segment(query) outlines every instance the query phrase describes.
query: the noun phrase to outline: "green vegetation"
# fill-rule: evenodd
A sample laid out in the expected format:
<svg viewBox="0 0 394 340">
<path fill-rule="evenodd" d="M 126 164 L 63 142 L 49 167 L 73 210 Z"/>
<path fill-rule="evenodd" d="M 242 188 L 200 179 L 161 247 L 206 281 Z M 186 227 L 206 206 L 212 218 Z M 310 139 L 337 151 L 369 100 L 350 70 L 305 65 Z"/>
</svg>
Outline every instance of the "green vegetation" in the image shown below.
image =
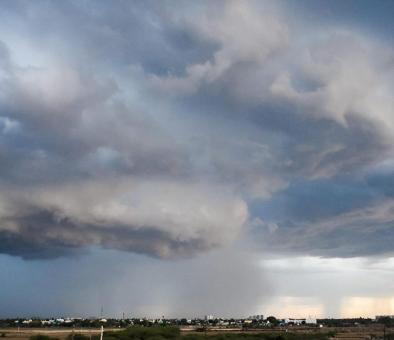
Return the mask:
<svg viewBox="0 0 394 340">
<path fill-rule="evenodd" d="M 279 324 L 279 322 L 274 316 L 270 316 L 267 318 L 267 322 L 268 320 L 272 325 L 276 325 L 275 326 Z"/>
<path fill-rule="evenodd" d="M 220 334 L 210 335 L 209 338 L 211 340 L 327 340 L 332 335 L 324 334 L 316 334 L 294 333 L 289 333 L 255 333 L 251 334 L 249 333 L 227 334 Z M 198 335 L 188 335 L 184 336 L 184 340 L 200 340 L 204 338 Z"/>
<path fill-rule="evenodd" d="M 393 318 L 386 316 L 388 317 L 380 317 L 378 321 L 382 324 L 386 326 L 387 327 L 394 327 L 394 320 Z"/>
<path fill-rule="evenodd" d="M 369 318 L 363 318 L 359 317 L 361 318 L 356 318 L 336 319 L 319 319 L 318 318 L 317 323 L 322 324 L 328 327 L 353 327 L 356 325 L 370 325 L 374 323 L 374 320 L 373 320 Z M 386 322 L 390 322 L 390 319 L 388 319 L 384 318 Z M 379 318 L 379 323 L 384 323 L 380 321 L 380 319 Z"/>
<path fill-rule="evenodd" d="M 233 334 L 220 333 L 216 334 L 208 333 L 208 335 L 195 333 L 183 335 L 181 335 L 179 328 L 171 326 L 163 327 L 157 326 L 151 327 L 133 326 L 122 331 L 106 332 L 104 334 L 104 340 L 166 340 L 170 339 L 181 340 L 202 340 L 208 338 L 211 340 L 327 340 L 334 334 L 312 334 L 284 332 L 260 333 L 239 333 Z M 92 339 L 98 340 L 100 336 L 96 336 Z"/>
<path fill-rule="evenodd" d="M 58 338 L 50 337 L 46 335 L 39 334 L 37 335 L 32 336 L 28 339 L 33 340 L 58 340 Z"/>
</svg>

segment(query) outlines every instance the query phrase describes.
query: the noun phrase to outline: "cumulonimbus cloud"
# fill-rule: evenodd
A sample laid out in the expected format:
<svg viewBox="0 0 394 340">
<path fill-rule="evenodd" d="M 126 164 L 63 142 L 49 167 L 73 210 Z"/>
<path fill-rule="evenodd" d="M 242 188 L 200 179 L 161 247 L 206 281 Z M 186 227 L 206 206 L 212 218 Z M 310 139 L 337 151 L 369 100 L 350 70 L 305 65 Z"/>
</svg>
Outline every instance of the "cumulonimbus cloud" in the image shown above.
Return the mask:
<svg viewBox="0 0 394 340">
<path fill-rule="evenodd" d="M 307 252 L 326 237 L 326 255 L 335 254 L 334 240 L 340 233 L 348 243 L 351 238 L 341 223 L 334 223 L 337 213 L 322 217 L 316 225 L 293 220 L 285 214 L 277 220 L 261 215 L 262 205 L 294 183 L 324 181 L 339 183 L 346 176 L 362 179 L 381 164 L 389 164 L 393 156 L 393 100 L 391 94 L 394 78 L 392 68 L 393 52 L 376 41 L 351 30 L 324 30 L 301 35 L 286 19 L 286 11 L 255 2 L 193 3 L 193 13 L 182 5 L 175 9 L 164 4 L 107 6 L 92 4 L 94 13 L 77 3 L 44 6 L 28 4 L 21 6 L 2 5 L 8 14 L 3 33 L 14 27 L 13 35 L 0 34 L 0 118 L 0 252 L 31 258 L 60 256 L 84 247 L 99 245 L 166 258 L 187 256 L 231 242 L 246 230 L 262 235 L 265 231 L 264 223 L 271 226 L 269 235 L 297 234 L 297 248 L 287 241 L 288 248 Z M 357 221 L 360 234 L 374 220 Z M 377 196 L 385 202 L 392 199 L 381 190 Z M 255 217 L 264 222 L 244 228 Z M 364 206 L 374 205 L 379 200 L 370 200 Z M 374 253 L 375 243 L 365 254 Z M 52 29 L 42 26 L 41 22 L 48 22 Z"/>
</svg>

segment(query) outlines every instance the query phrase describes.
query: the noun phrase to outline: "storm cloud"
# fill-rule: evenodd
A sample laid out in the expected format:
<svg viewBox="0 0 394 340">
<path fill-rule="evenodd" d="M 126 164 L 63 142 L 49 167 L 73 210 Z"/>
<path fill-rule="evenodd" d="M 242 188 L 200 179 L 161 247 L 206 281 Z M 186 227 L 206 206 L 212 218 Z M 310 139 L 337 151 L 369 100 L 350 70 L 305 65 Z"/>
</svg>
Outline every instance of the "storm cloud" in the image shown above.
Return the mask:
<svg viewBox="0 0 394 340">
<path fill-rule="evenodd" d="M 394 103 L 392 92 L 394 81 L 394 51 L 373 34 L 365 35 L 356 27 L 323 26 L 316 31 L 291 18 L 290 9 L 283 3 L 244 1 L 195 2 L 115 2 L 34 2 L 15 1 L 1 3 L 0 44 L 0 252 L 29 259 L 51 258 L 71 255 L 93 246 L 116 249 L 169 259 L 188 257 L 244 239 L 253 239 L 253 249 L 277 253 L 295 253 L 325 256 L 368 256 L 392 253 L 393 198 L 385 183 L 392 183 L 394 171 Z"/>
</svg>

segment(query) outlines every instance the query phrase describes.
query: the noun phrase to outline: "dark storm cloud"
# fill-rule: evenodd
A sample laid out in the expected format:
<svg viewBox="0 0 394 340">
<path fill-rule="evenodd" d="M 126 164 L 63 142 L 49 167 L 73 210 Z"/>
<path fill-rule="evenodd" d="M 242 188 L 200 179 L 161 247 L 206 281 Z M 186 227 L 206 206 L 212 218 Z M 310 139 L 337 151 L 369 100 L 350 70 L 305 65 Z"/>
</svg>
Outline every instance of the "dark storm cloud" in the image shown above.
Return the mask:
<svg viewBox="0 0 394 340">
<path fill-rule="evenodd" d="M 3 3 L 3 19 L 0 25 L 0 160 L 0 251 L 25 258 L 56 257 L 93 245 L 126 250 L 165 258 L 186 257 L 233 241 L 246 230 L 257 233 L 262 245 L 271 251 L 292 251 L 333 256 L 367 255 L 390 252 L 391 196 L 377 178 L 381 164 L 389 164 L 393 154 L 393 52 L 373 37 L 366 38 L 356 30 L 338 30 L 328 27 L 313 33 L 287 20 L 286 8 L 258 2 L 178 2 L 175 9 L 172 2 L 79 2 L 21 2 Z M 298 203 L 299 199 L 311 202 L 312 208 Z M 279 210 L 277 201 L 288 205 Z M 361 203 L 358 193 L 367 199 Z"/>
<path fill-rule="evenodd" d="M 29 258 L 43 258 L 60 256 L 75 249 L 95 244 L 162 257 L 189 256 L 198 251 L 209 249 L 232 239 L 246 220 L 247 210 L 242 200 L 221 184 L 197 183 L 187 150 L 148 113 L 126 103 L 126 99 L 116 98 L 120 89 L 112 77 L 103 77 L 62 63 L 45 67 L 28 66 L 20 67 L 10 60 L 2 67 L 5 75 L 1 82 L 1 107 L 4 114 L 1 121 L 1 197 L 3 246 L 1 252 Z M 224 225 L 228 230 L 228 235 L 223 237 L 219 234 Z M 75 205 L 81 196 L 93 204 L 88 206 L 82 201 Z M 230 218 L 226 215 L 229 208 L 233 211 Z M 4 46 L 5 61 L 9 54 Z M 108 213 L 101 214 L 103 207 Z"/>
<path fill-rule="evenodd" d="M 54 258 L 78 254 L 78 249 L 88 246 L 97 245 L 107 248 L 116 249 L 151 255 L 155 257 L 164 258 L 188 257 L 211 248 L 216 245 L 208 245 L 202 238 L 191 239 L 186 241 L 176 240 L 169 234 L 163 231 L 158 231 L 155 227 L 131 230 L 129 225 L 112 225 L 105 228 L 99 228 L 95 225 L 83 224 L 64 218 L 59 218 L 59 212 L 32 210 L 29 214 L 17 218 L 13 218 L 13 222 L 18 224 L 19 228 L 17 232 L 5 230 L 0 235 L 0 253 L 20 256 L 25 259 L 31 259 Z"/>
</svg>

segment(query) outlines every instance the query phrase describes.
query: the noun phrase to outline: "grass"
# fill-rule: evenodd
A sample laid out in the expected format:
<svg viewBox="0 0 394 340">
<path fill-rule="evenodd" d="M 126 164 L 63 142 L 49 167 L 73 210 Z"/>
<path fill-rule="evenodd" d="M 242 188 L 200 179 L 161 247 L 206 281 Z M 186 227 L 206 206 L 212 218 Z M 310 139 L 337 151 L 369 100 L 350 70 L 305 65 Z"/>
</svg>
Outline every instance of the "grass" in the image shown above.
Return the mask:
<svg viewBox="0 0 394 340">
<path fill-rule="evenodd" d="M 39 334 L 37 335 L 32 336 L 28 339 L 33 340 L 58 340 L 58 338 L 50 337 L 46 335 Z"/>
</svg>

